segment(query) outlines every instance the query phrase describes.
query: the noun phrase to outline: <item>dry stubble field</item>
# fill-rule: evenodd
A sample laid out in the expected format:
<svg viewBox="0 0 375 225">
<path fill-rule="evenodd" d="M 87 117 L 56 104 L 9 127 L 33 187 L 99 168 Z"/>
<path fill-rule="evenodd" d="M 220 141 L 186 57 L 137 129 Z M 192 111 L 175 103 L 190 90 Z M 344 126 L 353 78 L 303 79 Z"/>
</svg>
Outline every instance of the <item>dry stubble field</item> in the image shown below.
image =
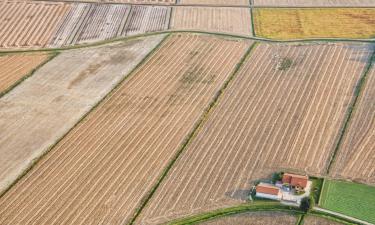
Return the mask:
<svg viewBox="0 0 375 225">
<path fill-rule="evenodd" d="M 18 54 L 6 55 L 0 56 L 0 94 L 7 90 L 10 88 L 27 75 L 33 70 L 48 59 L 49 54 L 43 53 L 37 53 L 33 54 Z"/>
<path fill-rule="evenodd" d="M 244 6 L 248 6 L 249 4 L 249 0 L 177 0 L 177 4 L 183 4 L 202 5 L 227 5 Z"/>
<path fill-rule="evenodd" d="M 30 77 L 0 99 L 0 125 L 1 129 L 0 144 L 0 193 L 22 174 L 25 169 L 37 158 L 75 125 L 83 115 L 87 112 L 111 90 L 124 77 L 162 40 L 162 36 L 155 36 L 123 43 L 119 43 L 102 47 L 73 50 L 62 53 L 40 68 Z"/>
<path fill-rule="evenodd" d="M 239 8 L 197 7 L 174 7 L 172 11 L 172 16 L 171 25 L 170 29 L 179 30 L 195 30 L 215 32 L 220 32 L 243 35 L 249 36 L 252 34 L 251 27 L 251 19 L 250 10 L 246 8 Z"/>
<path fill-rule="evenodd" d="M 348 129 L 345 134 L 341 147 L 337 153 L 335 162 L 332 167 L 331 176 L 338 178 L 349 179 L 364 183 L 375 185 L 375 67 L 374 63 L 372 68 L 368 74 L 366 82 L 360 97 L 357 103 L 352 116 Z"/>
<path fill-rule="evenodd" d="M 190 35 L 171 35 L 156 52 L 91 113 L 83 122 L 79 124 L 28 173 L 0 199 L 0 224 L 61 224 L 122 224 L 130 219 L 141 202 L 159 177 L 166 166 L 203 115 L 205 110 L 229 77 L 239 61 L 249 47 L 250 42 L 241 40 L 217 38 L 212 36 Z"/>
<path fill-rule="evenodd" d="M 303 225 L 344 225 L 344 224 L 323 218 L 314 216 L 305 216 L 304 219 Z"/>
<path fill-rule="evenodd" d="M 297 221 L 297 217 L 285 213 L 275 212 L 252 212 L 250 213 L 245 213 L 213 219 L 213 220 L 201 223 L 203 225 L 295 225 Z"/>
<path fill-rule="evenodd" d="M 253 51 L 252 55 L 245 63 L 195 136 L 176 162 L 171 170 L 151 199 L 139 218 L 139 223 L 150 224 L 157 224 L 178 218 L 230 206 L 237 205 L 247 198 L 249 191 L 255 180 L 267 178 L 274 172 L 282 170 L 300 172 L 305 172 L 311 175 L 321 175 L 325 173 L 332 153 L 335 147 L 349 105 L 353 98 L 355 87 L 366 66 L 370 52 L 369 45 L 333 44 L 286 45 L 282 44 L 260 44 Z"/>
<path fill-rule="evenodd" d="M 375 38 L 375 8 L 323 8 L 319 9 L 315 8 L 297 9 L 258 8 L 253 10 L 254 22 L 255 29 L 257 36 L 275 39 L 287 39 L 310 38 Z"/>
<path fill-rule="evenodd" d="M 351 6 L 355 7 L 362 6 L 375 6 L 375 1 L 371 0 L 252 0 L 254 1 L 254 5 L 259 6 L 283 6 L 288 7 L 299 6 L 303 6 L 307 7 L 312 6 L 316 7 L 321 6 Z"/>
</svg>

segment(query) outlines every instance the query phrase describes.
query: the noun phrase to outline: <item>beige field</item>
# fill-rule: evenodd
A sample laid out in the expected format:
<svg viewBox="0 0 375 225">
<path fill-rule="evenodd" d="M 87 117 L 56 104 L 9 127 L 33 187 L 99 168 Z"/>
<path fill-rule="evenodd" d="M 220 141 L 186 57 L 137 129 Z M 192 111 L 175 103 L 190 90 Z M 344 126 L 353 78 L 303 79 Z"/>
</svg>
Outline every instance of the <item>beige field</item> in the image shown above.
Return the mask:
<svg viewBox="0 0 375 225">
<path fill-rule="evenodd" d="M 201 223 L 203 225 L 295 225 L 297 221 L 297 217 L 283 213 L 275 212 L 252 212 L 250 213 L 246 213 L 223 217 L 209 221 Z"/>
<path fill-rule="evenodd" d="M 124 224 L 130 219 L 145 196 L 158 179 L 163 170 L 202 116 L 205 110 L 229 77 L 240 59 L 249 47 L 249 42 L 217 38 L 210 36 L 188 35 L 173 35 L 163 43 L 162 47 L 126 80 L 80 124 L 73 130 L 19 182 L 0 199 L 0 224 Z"/>
<path fill-rule="evenodd" d="M 6 91 L 27 75 L 34 69 L 48 59 L 49 55 L 44 53 L 37 53 L 35 54 L 22 54 L 6 55 L 0 56 L 0 94 Z"/>
<path fill-rule="evenodd" d="M 324 218 L 312 216 L 305 216 L 304 219 L 304 225 L 344 225 L 338 222 L 332 221 Z"/>
<path fill-rule="evenodd" d="M 1 129 L 0 142 L 0 193 L 7 187 L 37 158 L 75 125 L 83 115 L 87 112 L 98 102 L 124 77 L 162 40 L 161 36 L 135 40 L 129 42 L 94 48 L 74 50 L 62 53 L 39 69 L 30 77 L 0 99 L 0 125 Z"/>
<path fill-rule="evenodd" d="M 251 19 L 250 10 L 245 8 L 238 8 L 196 7 L 174 7 L 172 11 L 171 29 L 180 30 L 195 30 L 228 33 L 235 34 L 251 36 L 251 29 Z"/>
<path fill-rule="evenodd" d="M 290 7 L 297 6 L 355 6 L 375 6 L 375 1 L 371 0 L 252 0 L 254 1 L 254 5 L 259 6 L 286 6 Z"/>
<path fill-rule="evenodd" d="M 332 168 L 331 175 L 336 178 L 350 179 L 355 181 L 375 185 L 375 105 L 374 101 L 375 97 L 375 69 L 374 65 L 368 74 L 366 82 L 360 97 L 358 100 L 347 131 L 344 137 L 341 147 L 337 153 L 335 162 Z"/>
<path fill-rule="evenodd" d="M 194 138 L 181 155 L 148 204 L 139 218 L 138 224 L 157 224 L 178 218 L 226 207 L 237 205 L 247 199 L 250 190 L 255 180 L 269 178 L 273 172 L 287 171 L 320 175 L 324 174 L 338 138 L 349 105 L 354 95 L 354 90 L 359 78 L 363 72 L 370 53 L 368 45 L 327 44 L 294 45 L 272 44 L 261 44 L 256 47 L 251 56 L 245 63 Z"/>
<path fill-rule="evenodd" d="M 248 6 L 249 4 L 249 0 L 178 0 L 177 3 L 180 4 L 184 4 L 201 5 L 223 5 Z"/>
<path fill-rule="evenodd" d="M 0 1 L 0 48 L 10 48 L 43 47 L 48 44 L 60 21 L 69 10 L 70 6 L 69 4 L 62 3 L 42 2 L 20 1 Z"/>
</svg>

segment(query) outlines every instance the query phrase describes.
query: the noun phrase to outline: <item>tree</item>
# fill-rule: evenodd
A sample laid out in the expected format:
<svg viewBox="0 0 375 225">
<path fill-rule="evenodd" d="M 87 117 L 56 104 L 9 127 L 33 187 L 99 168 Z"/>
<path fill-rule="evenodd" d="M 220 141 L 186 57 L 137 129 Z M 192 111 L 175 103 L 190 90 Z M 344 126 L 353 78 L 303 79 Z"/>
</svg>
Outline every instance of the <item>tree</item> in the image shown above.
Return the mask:
<svg viewBox="0 0 375 225">
<path fill-rule="evenodd" d="M 311 206 L 311 201 L 310 197 L 304 197 L 301 201 L 300 209 L 306 212 L 309 211 L 309 210 Z"/>
</svg>

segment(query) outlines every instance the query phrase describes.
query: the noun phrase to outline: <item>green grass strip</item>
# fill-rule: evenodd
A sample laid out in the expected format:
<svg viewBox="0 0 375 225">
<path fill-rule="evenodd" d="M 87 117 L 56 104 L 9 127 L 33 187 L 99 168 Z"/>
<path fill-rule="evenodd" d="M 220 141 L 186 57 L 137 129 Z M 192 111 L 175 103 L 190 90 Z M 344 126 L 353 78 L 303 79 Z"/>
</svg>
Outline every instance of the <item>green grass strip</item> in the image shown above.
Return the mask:
<svg viewBox="0 0 375 225">
<path fill-rule="evenodd" d="M 151 189 L 148 194 L 144 197 L 131 220 L 130 220 L 129 224 L 135 224 L 136 220 L 140 214 L 152 197 L 164 179 L 166 177 L 176 161 L 192 140 L 197 134 L 199 129 L 207 118 L 209 113 L 210 113 L 229 84 L 234 78 L 237 73 L 256 45 L 258 43 L 253 43 L 248 49 L 237 65 L 232 73 L 229 77 L 224 84 L 216 94 L 213 99 L 205 110 L 201 118 L 195 125 L 191 132 L 188 134 L 180 148 L 163 171 L 156 183 Z"/>
<path fill-rule="evenodd" d="M 304 224 L 304 220 L 305 214 L 301 214 L 301 216 L 300 214 L 296 223 L 296 225 L 303 225 Z"/>
<path fill-rule="evenodd" d="M 367 76 L 369 73 L 374 63 L 375 59 L 375 48 L 373 45 L 373 50 L 363 74 L 358 82 L 354 92 L 354 98 L 351 103 L 346 114 L 346 116 L 344 120 L 344 123 L 341 129 L 337 143 L 335 147 L 332 155 L 329 160 L 328 165 L 326 172 L 326 174 L 329 174 L 336 159 L 336 156 L 342 144 L 345 135 L 348 129 L 351 119 L 356 108 L 357 103 L 364 89 L 364 87 L 366 83 Z"/>
<path fill-rule="evenodd" d="M 166 35 L 155 47 L 155 48 L 150 51 L 132 70 L 117 83 L 111 91 L 110 91 L 99 101 L 87 112 L 81 117 L 77 123 L 73 126 L 53 144 L 49 147 L 38 157 L 33 160 L 30 164 L 6 189 L 1 192 L 0 193 L 0 198 L 6 194 L 13 186 L 17 184 L 19 180 L 23 178 L 30 170 L 34 168 L 41 159 L 45 156 L 61 141 L 74 129 L 87 118 L 88 115 L 92 112 L 99 106 L 100 106 L 103 101 L 109 98 L 124 81 L 130 78 L 132 74 L 150 58 L 156 50 L 158 50 L 165 41 L 170 35 Z"/>
</svg>

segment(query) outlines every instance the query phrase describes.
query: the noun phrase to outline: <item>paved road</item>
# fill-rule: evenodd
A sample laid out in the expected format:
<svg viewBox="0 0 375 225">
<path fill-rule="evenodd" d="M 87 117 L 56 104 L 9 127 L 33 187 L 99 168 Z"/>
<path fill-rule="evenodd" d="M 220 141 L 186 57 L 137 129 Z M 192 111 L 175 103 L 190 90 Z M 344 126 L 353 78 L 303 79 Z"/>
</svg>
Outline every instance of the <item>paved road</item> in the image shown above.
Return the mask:
<svg viewBox="0 0 375 225">
<path fill-rule="evenodd" d="M 374 224 L 361 220 L 348 216 L 343 214 L 328 210 L 317 207 L 312 208 L 317 211 L 319 211 L 334 215 L 356 222 L 367 225 L 374 225 Z"/>
</svg>

